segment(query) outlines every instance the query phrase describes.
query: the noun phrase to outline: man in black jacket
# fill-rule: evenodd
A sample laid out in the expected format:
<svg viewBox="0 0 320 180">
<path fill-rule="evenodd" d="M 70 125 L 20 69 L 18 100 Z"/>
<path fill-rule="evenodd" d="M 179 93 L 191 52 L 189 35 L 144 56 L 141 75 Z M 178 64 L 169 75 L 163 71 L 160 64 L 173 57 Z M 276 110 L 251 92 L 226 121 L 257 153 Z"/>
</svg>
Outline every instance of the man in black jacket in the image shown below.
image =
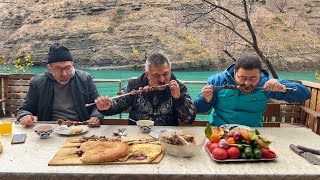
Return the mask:
<svg viewBox="0 0 320 180">
<path fill-rule="evenodd" d="M 50 48 L 48 58 L 48 66 L 47 64 L 48 71 L 31 79 L 29 91 L 20 108 L 18 113 L 17 120 L 20 124 L 28 126 L 37 121 L 56 121 L 58 118 L 76 121 L 87 121 L 92 124 L 98 124 L 104 116 L 98 112 L 98 110 L 94 107 L 86 108 L 85 104 L 92 102 L 99 96 L 98 92 L 90 74 L 79 70 L 75 70 L 73 66 L 73 59 L 68 48 L 58 43 L 54 43 Z"/>
<path fill-rule="evenodd" d="M 167 125 L 174 126 L 179 125 L 179 121 L 186 123 L 192 123 L 195 119 L 196 114 L 194 105 L 190 97 L 186 86 L 177 80 L 175 76 L 171 72 L 171 66 L 169 60 L 161 54 L 156 53 L 150 56 L 147 60 L 145 66 L 145 72 L 139 78 L 130 80 L 127 85 L 123 88 L 123 93 L 133 92 L 133 90 L 138 90 L 144 87 L 149 87 L 150 91 L 146 92 L 145 91 L 119 98 L 115 101 L 111 101 L 108 97 L 100 97 L 95 101 L 98 108 L 103 115 L 112 115 L 120 113 L 131 107 L 129 115 L 129 118 L 136 120 L 149 119 L 154 121 L 156 125 Z M 129 121 L 129 124 L 134 124 L 133 122 Z"/>
</svg>

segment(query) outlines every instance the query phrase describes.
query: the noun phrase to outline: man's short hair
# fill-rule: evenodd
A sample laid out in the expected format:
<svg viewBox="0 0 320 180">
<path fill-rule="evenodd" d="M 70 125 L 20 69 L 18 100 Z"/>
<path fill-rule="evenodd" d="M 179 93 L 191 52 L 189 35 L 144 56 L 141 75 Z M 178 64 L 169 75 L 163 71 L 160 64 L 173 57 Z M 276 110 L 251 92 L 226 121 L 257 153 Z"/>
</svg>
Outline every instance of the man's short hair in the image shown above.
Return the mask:
<svg viewBox="0 0 320 180">
<path fill-rule="evenodd" d="M 246 70 L 259 69 L 261 72 L 262 66 L 261 62 L 259 58 L 255 56 L 242 56 L 236 60 L 235 65 L 235 72 L 236 72 L 241 68 L 245 69 Z"/>
<path fill-rule="evenodd" d="M 163 55 L 159 53 L 155 53 L 153 54 L 147 58 L 145 65 L 145 70 L 148 71 L 149 71 L 150 66 L 151 64 L 153 65 L 160 66 L 167 63 L 169 66 L 170 68 L 171 66 L 171 64 L 168 58 Z"/>
</svg>

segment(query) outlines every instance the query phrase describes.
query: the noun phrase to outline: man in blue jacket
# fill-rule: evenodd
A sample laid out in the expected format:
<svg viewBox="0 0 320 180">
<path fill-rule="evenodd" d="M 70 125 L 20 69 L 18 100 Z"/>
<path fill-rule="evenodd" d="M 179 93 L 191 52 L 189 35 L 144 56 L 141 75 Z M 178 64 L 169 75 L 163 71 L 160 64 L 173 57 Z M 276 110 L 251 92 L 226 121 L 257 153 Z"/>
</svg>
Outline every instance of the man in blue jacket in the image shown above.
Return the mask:
<svg viewBox="0 0 320 180">
<path fill-rule="evenodd" d="M 96 107 L 85 108 L 85 104 L 92 102 L 99 96 L 98 92 L 91 76 L 87 73 L 79 70 L 75 70 L 73 66 L 73 59 L 68 48 L 61 44 L 55 43 L 50 48 L 48 56 L 48 66 L 47 64 L 48 71 L 31 79 L 29 91 L 18 112 L 17 119 L 21 124 L 26 126 L 33 125 L 34 122 L 39 121 L 54 121 L 58 119 L 64 119 L 76 121 L 87 121 L 91 124 L 99 124 L 99 119 L 103 119 L 103 115 L 99 113 Z"/>
<path fill-rule="evenodd" d="M 257 57 L 249 56 L 244 56 L 239 58 L 236 62 L 223 72 L 208 78 L 207 86 L 203 87 L 201 92 L 194 102 L 198 112 L 206 112 L 213 108 L 211 115 L 212 120 L 211 125 L 218 126 L 225 124 L 237 124 L 246 125 L 252 127 L 262 127 L 263 114 L 266 108 L 268 99 L 271 98 L 280 100 L 284 100 L 288 102 L 302 102 L 310 98 L 311 94 L 310 90 L 301 84 L 279 79 L 270 79 L 268 73 L 262 69 L 261 61 Z"/>
</svg>

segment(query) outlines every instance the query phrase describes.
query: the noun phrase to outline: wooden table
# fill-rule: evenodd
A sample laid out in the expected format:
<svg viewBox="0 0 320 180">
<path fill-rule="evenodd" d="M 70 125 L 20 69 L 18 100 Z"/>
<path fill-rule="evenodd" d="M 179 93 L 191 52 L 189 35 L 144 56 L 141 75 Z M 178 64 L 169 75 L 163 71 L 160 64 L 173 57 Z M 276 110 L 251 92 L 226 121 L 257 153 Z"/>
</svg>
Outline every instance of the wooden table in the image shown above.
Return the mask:
<svg viewBox="0 0 320 180">
<path fill-rule="evenodd" d="M 69 137 L 60 135 L 53 133 L 51 137 L 47 139 L 41 139 L 35 134 L 31 128 L 26 128 L 19 125 L 14 125 L 13 133 L 27 133 L 27 139 L 25 144 L 10 145 L 12 135 L 2 136 L 0 140 L 4 147 L 4 151 L 0 156 L 0 179 L 30 179 L 34 180 L 39 179 L 60 179 L 64 178 L 73 179 L 122 179 L 126 180 L 133 179 L 224 179 L 276 179 L 301 179 L 305 180 L 312 179 L 320 179 L 320 166 L 316 166 L 309 163 L 304 159 L 293 152 L 289 149 L 289 144 L 293 143 L 310 147 L 320 149 L 320 136 L 303 127 L 273 128 L 259 128 L 260 133 L 272 141 L 271 149 L 277 153 L 278 157 L 276 161 L 268 162 L 244 163 L 217 163 L 210 158 L 204 148 L 200 151 L 199 155 L 189 158 L 178 158 L 166 154 L 162 161 L 158 164 L 122 165 L 104 165 L 70 166 L 47 166 L 50 160 Z M 136 126 L 110 126 L 106 125 L 99 128 L 91 128 L 84 136 L 97 135 L 111 136 L 113 131 L 120 127 L 124 127 L 128 129 L 128 135 L 133 136 L 142 135 Z M 203 134 L 204 127 L 167 127 L 165 128 L 186 129 L 194 129 Z M 165 127 L 155 127 L 155 129 L 163 128 Z"/>
</svg>

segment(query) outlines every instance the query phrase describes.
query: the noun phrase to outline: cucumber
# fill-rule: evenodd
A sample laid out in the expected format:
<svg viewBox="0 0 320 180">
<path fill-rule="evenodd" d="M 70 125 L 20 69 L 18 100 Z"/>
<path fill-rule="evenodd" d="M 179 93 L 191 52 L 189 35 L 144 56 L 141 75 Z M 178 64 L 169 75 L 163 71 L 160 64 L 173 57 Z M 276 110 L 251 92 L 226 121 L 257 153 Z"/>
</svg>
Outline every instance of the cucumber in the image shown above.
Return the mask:
<svg viewBox="0 0 320 180">
<path fill-rule="evenodd" d="M 256 159 L 260 159 L 262 156 L 261 150 L 258 148 L 254 148 L 253 152 L 254 156 Z"/>
<path fill-rule="evenodd" d="M 253 156 L 252 147 L 250 146 L 248 146 L 244 148 L 244 152 L 248 158 L 252 158 Z"/>
</svg>

